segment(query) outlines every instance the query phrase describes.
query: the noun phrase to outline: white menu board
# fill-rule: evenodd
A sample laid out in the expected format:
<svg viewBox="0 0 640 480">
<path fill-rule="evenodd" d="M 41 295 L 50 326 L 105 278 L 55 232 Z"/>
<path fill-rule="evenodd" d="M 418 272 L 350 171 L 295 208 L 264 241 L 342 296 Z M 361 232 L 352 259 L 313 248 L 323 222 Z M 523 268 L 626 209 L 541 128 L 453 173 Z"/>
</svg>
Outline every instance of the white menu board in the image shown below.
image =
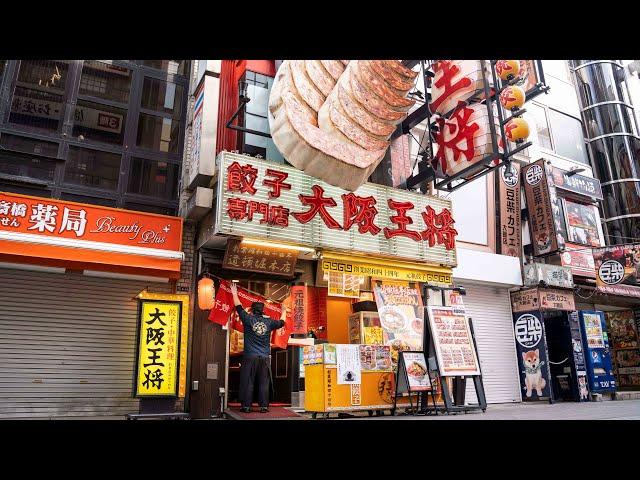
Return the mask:
<svg viewBox="0 0 640 480">
<path fill-rule="evenodd" d="M 337 383 L 342 385 L 347 384 L 361 384 L 361 370 L 360 345 L 337 344 L 336 347 L 337 372 L 338 378 Z"/>
<path fill-rule="evenodd" d="M 428 306 L 429 320 L 441 376 L 465 376 L 480 375 L 480 368 L 467 317 L 460 308 L 435 306 Z"/>
</svg>

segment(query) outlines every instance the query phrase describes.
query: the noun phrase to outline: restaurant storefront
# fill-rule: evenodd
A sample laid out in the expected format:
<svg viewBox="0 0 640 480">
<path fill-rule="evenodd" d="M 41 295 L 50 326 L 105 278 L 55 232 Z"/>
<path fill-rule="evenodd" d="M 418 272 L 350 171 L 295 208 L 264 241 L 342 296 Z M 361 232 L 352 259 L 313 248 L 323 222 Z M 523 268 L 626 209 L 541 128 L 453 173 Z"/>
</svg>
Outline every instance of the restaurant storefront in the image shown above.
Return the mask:
<svg viewBox="0 0 640 480">
<path fill-rule="evenodd" d="M 209 229 L 213 234 L 205 247 L 200 249 L 201 272 L 215 279 L 216 301 L 207 317 L 213 322 L 214 342 L 227 344 L 225 358 L 217 354 L 218 383 L 226 395 L 223 402 L 232 407 L 237 403 L 237 379 L 242 349 L 242 339 L 230 309 L 227 288 L 229 282 L 237 281 L 247 299 L 262 295 L 278 315 L 282 304 L 290 307 L 286 345 L 274 336 L 272 343 L 273 402 L 303 407 L 309 407 L 310 387 L 317 396 L 323 387 L 308 376 L 321 363 L 313 347 L 303 350 L 304 345 L 314 345 L 322 351 L 360 351 L 360 375 L 377 380 L 352 386 L 347 396 L 336 393 L 333 410 L 366 410 L 368 405 L 390 407 L 392 400 L 389 388 L 399 351 L 423 350 L 424 314 L 421 289 L 425 285 L 452 287 L 452 267 L 456 266 L 455 223 L 449 200 L 373 184 L 365 184 L 354 192 L 348 192 L 315 179 L 294 168 L 224 151 L 219 155 L 215 220 Z M 409 298 L 405 306 L 380 310 L 385 292 L 394 291 L 394 298 Z M 341 368 L 330 353 L 328 372 Z M 339 381 L 335 391 L 340 392 L 344 384 Z"/>
<path fill-rule="evenodd" d="M 138 412 L 139 401 L 134 395 L 133 375 L 137 352 L 138 312 L 138 296 L 144 291 L 162 295 L 174 293 L 182 262 L 182 218 L 165 216 L 0 192 L 0 357 L 0 418 L 46 418 L 111 415 L 119 416 Z M 186 342 L 187 328 L 183 328 L 178 352 L 180 359 L 176 398 L 184 398 L 186 387 Z"/>
</svg>

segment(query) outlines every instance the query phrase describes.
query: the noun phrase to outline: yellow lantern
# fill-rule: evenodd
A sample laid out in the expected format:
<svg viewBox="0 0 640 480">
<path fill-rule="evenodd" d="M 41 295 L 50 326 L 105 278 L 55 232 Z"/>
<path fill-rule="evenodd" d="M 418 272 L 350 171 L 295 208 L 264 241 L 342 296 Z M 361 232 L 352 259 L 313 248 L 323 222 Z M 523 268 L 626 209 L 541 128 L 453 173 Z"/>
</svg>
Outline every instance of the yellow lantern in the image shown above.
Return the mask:
<svg viewBox="0 0 640 480">
<path fill-rule="evenodd" d="M 198 281 L 198 305 L 201 310 L 208 310 L 212 309 L 215 303 L 215 292 L 214 283 L 212 279 L 207 277 L 204 277 Z"/>
<path fill-rule="evenodd" d="M 506 109 L 511 110 L 516 110 L 520 108 L 524 105 L 526 98 L 525 90 L 518 86 L 514 85 L 506 87 L 501 93 L 499 97 L 501 103 Z"/>
<path fill-rule="evenodd" d="M 498 60 L 495 66 L 497 75 L 503 80 L 510 80 L 518 76 L 520 72 L 520 60 Z"/>
<path fill-rule="evenodd" d="M 513 142 L 520 143 L 529 136 L 529 128 L 528 124 L 524 119 L 520 118 L 512 118 L 505 126 L 505 134 L 508 139 Z"/>
</svg>

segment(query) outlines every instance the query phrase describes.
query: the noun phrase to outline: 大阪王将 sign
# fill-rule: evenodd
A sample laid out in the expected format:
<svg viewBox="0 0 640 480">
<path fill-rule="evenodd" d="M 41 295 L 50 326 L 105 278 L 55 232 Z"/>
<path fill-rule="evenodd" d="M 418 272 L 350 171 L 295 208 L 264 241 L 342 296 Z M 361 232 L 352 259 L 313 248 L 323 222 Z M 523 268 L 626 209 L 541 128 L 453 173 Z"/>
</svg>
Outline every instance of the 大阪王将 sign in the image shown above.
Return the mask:
<svg viewBox="0 0 640 480">
<path fill-rule="evenodd" d="M 284 242 L 316 248 L 325 248 L 400 258 L 439 265 L 456 266 L 455 240 L 457 235 L 450 200 L 368 183 L 363 185 L 354 192 L 349 192 L 316 179 L 292 167 L 223 151 L 218 158 L 219 170 L 216 233 Z"/>
<path fill-rule="evenodd" d="M 178 396 L 178 385 L 180 350 L 179 345 L 183 303 L 179 301 L 149 300 L 140 300 L 139 333 L 139 338 L 135 396 L 140 397 L 169 397 Z"/>
</svg>

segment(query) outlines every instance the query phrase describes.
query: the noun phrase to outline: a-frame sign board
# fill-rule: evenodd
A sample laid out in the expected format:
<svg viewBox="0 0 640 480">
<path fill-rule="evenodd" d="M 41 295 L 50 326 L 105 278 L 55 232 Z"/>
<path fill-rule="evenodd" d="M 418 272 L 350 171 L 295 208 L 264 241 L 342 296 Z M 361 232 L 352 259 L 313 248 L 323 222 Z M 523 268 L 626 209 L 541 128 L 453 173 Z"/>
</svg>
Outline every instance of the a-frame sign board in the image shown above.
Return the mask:
<svg viewBox="0 0 640 480">
<path fill-rule="evenodd" d="M 427 352 L 429 361 L 440 381 L 444 406 L 444 410 L 448 413 L 464 412 L 476 410 L 486 411 L 487 405 L 477 354 L 477 347 L 470 319 L 452 307 L 429 306 L 425 288 L 423 295 L 423 300 L 425 307 L 425 351 Z M 445 364 L 451 356 L 443 352 L 446 348 L 441 337 L 446 338 L 447 332 L 453 331 L 470 340 L 466 346 L 468 356 L 473 355 L 475 362 L 474 367 L 459 368 L 458 372 L 450 364 Z M 465 405 L 458 402 L 464 395 L 457 395 L 453 398 L 445 378 L 453 378 L 458 393 L 464 393 L 467 378 L 472 378 L 478 403 Z M 433 406 L 436 410 L 443 407 Z M 434 332 L 434 328 L 440 330 Z"/>
<path fill-rule="evenodd" d="M 397 407 L 397 397 L 407 394 L 409 399 L 411 411 L 415 414 L 420 406 L 420 394 L 430 395 L 435 409 L 436 406 L 433 379 L 431 375 L 430 370 L 425 358 L 424 352 L 420 351 L 399 351 L 397 370 L 395 376 L 395 385 L 394 404 L 391 415 L 395 415 Z M 414 410 L 412 396 L 413 392 L 417 394 L 416 403 L 416 407 Z"/>
</svg>

